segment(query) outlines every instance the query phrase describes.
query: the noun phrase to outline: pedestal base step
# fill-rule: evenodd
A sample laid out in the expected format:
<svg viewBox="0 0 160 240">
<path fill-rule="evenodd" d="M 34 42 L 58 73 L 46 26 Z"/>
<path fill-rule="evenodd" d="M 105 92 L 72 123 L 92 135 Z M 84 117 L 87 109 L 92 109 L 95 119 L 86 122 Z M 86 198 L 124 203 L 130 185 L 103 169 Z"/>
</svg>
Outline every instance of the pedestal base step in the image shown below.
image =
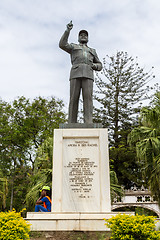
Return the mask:
<svg viewBox="0 0 160 240">
<path fill-rule="evenodd" d="M 28 212 L 26 220 L 31 224 L 31 231 L 110 231 L 110 229 L 106 227 L 104 219 L 108 219 L 118 214 L 117 212 L 105 213 L 56 213 L 52 212 L 48 213 L 43 213 L 39 212 L 39 213 L 32 212 Z M 121 212 L 121 214 L 125 213 L 126 214 L 130 214 L 134 215 L 134 213 L 132 212 Z"/>
</svg>

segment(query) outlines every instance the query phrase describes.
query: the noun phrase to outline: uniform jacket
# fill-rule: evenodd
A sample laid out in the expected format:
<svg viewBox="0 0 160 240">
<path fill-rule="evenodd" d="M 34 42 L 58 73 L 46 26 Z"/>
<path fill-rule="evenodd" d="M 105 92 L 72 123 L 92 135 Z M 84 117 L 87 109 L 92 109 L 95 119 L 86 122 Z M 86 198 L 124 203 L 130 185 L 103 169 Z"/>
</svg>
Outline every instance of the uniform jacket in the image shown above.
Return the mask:
<svg viewBox="0 0 160 240">
<path fill-rule="evenodd" d="M 100 71 L 102 68 L 102 64 L 99 59 L 94 48 L 90 48 L 85 44 L 76 44 L 72 43 L 70 44 L 68 43 L 69 31 L 66 30 L 61 38 L 59 43 L 59 47 L 70 54 L 72 66 L 70 74 L 70 79 L 79 78 L 86 78 L 94 80 L 93 70 Z"/>
</svg>

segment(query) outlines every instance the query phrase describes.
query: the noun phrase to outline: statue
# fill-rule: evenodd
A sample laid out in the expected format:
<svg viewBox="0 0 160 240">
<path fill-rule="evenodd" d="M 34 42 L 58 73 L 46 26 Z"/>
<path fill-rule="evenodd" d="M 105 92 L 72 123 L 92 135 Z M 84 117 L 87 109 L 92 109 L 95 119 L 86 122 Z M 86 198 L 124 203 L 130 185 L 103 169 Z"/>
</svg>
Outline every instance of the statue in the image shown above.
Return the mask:
<svg viewBox="0 0 160 240">
<path fill-rule="evenodd" d="M 101 71 L 102 67 L 102 64 L 99 59 L 96 53 L 95 49 L 91 48 L 87 46 L 88 38 L 88 32 L 85 30 L 80 30 L 78 38 L 79 44 L 75 44 L 73 43 L 69 44 L 68 39 L 70 32 L 73 27 L 72 20 L 67 26 L 66 30 L 62 36 L 59 43 L 59 47 L 71 55 L 71 60 L 72 66 L 70 74 L 70 95 L 69 112 L 68 123 L 77 123 L 78 106 L 81 89 L 82 89 L 83 104 L 84 118 L 85 123 L 93 123 L 92 117 L 93 113 L 93 83 L 94 79 L 93 70 L 97 71 Z"/>
</svg>

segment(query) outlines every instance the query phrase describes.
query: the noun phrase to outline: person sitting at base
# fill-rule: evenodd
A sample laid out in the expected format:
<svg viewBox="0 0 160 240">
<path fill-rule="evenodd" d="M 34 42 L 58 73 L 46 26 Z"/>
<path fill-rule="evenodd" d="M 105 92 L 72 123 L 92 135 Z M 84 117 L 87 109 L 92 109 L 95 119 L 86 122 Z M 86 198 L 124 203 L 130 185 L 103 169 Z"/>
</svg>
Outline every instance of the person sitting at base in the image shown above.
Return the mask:
<svg viewBox="0 0 160 240">
<path fill-rule="evenodd" d="M 51 190 L 49 186 L 43 186 L 42 191 L 41 189 L 41 194 L 40 198 L 36 201 L 35 212 L 51 212 L 51 197 L 50 199 L 51 195 Z"/>
</svg>

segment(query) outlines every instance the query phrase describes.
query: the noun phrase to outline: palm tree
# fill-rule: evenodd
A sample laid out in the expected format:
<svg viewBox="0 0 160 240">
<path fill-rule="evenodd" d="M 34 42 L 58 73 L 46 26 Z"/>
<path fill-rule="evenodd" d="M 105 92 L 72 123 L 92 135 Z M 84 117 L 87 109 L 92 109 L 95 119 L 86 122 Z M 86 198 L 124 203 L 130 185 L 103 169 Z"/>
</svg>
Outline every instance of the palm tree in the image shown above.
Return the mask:
<svg viewBox="0 0 160 240">
<path fill-rule="evenodd" d="M 114 170 L 112 170 L 112 166 L 111 165 L 110 176 L 110 185 L 111 201 L 113 202 L 115 198 L 121 198 L 123 195 L 123 190 L 122 185 L 121 187 L 118 183 L 118 179 Z"/>
<path fill-rule="evenodd" d="M 39 196 L 39 192 L 45 184 L 51 187 L 52 183 L 52 158 L 53 144 L 53 140 L 50 136 L 49 138 L 47 138 L 37 150 L 37 152 L 34 165 L 34 173 L 32 177 L 31 176 L 31 181 L 28 192 L 26 196 L 26 200 L 27 210 L 31 210 L 30 211 L 34 209 L 35 202 Z"/>
<path fill-rule="evenodd" d="M 143 170 L 144 176 L 148 181 L 149 186 L 152 193 L 152 194 L 156 196 L 160 205 L 160 93 L 158 93 L 160 92 L 156 93 L 155 98 L 153 102 L 153 106 L 149 108 L 146 107 L 142 109 L 140 117 L 140 126 L 133 129 L 129 135 L 128 140 L 131 145 L 136 145 L 136 150 L 138 159 L 143 163 Z"/>
</svg>

